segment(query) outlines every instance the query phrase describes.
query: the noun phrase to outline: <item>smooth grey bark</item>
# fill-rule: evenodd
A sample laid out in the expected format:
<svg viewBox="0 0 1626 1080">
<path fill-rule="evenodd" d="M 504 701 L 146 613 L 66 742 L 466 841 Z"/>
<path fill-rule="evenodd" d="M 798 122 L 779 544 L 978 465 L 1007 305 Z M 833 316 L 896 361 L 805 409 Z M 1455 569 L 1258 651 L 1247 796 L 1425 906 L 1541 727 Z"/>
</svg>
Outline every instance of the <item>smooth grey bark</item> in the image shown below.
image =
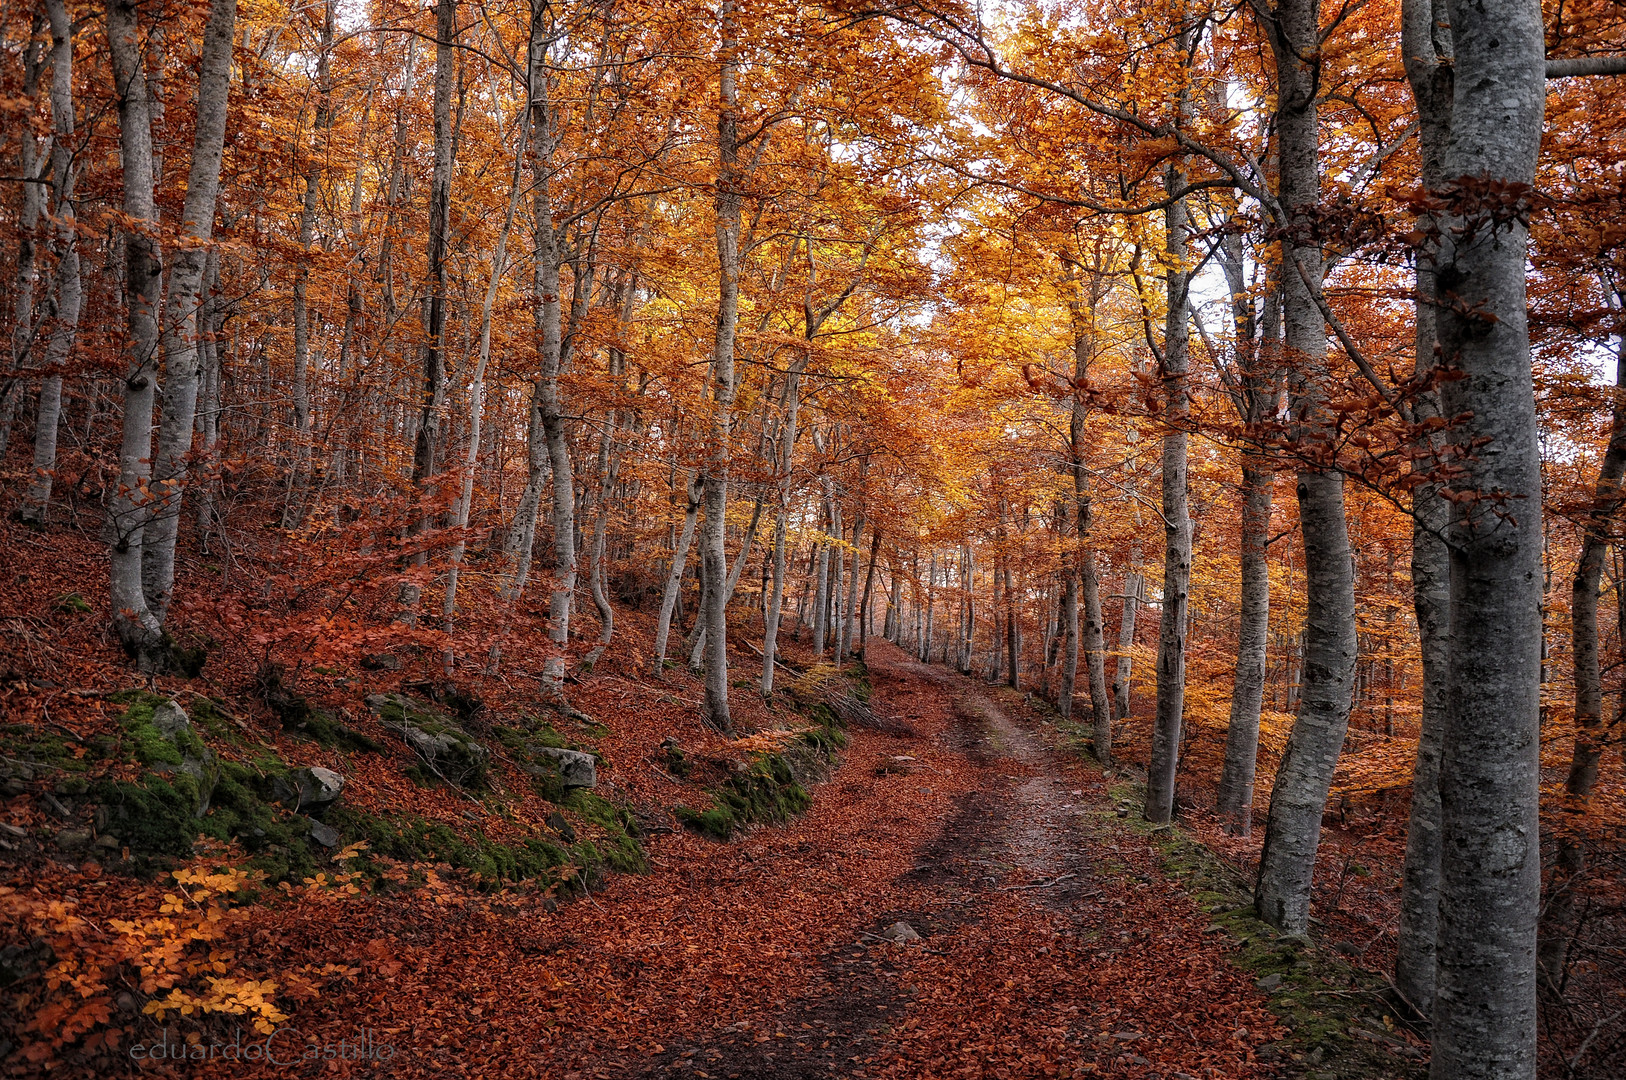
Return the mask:
<svg viewBox="0 0 1626 1080">
<path fill-rule="evenodd" d="M 1064 602 L 1067 631 L 1067 658 L 1063 677 L 1069 710 L 1081 644 L 1086 666 L 1095 753 L 1102 765 L 1113 761 L 1111 702 L 1105 678 L 1104 637 L 1099 584 L 1091 538 L 1093 523 L 1093 499 L 1086 459 L 1087 410 L 1083 393 L 1096 349 L 1096 309 L 1105 287 L 1101 274 L 1091 271 L 1080 295 L 1077 280 L 1067 303 L 1073 325 L 1074 383 L 1075 389 L 1069 415 L 1068 466 L 1073 488 L 1074 531 L 1078 540 L 1076 593 L 1082 593 L 1082 628 L 1076 600 Z M 1069 573 L 1063 589 L 1074 586 Z M 1069 265 L 1069 279 L 1076 279 L 1073 265 Z"/>
<path fill-rule="evenodd" d="M 690 474 L 687 486 L 687 501 L 684 523 L 676 544 L 663 594 L 662 604 L 657 622 L 653 654 L 653 672 L 657 677 L 663 672 L 671 625 L 695 532 L 698 515 L 703 499 L 703 490 L 698 472 Z"/>
<path fill-rule="evenodd" d="M 1189 297 L 1190 273 L 1187 266 L 1190 225 L 1188 208 L 1183 198 L 1173 198 L 1165 211 L 1168 302 L 1161 364 L 1166 430 L 1162 440 L 1161 512 L 1164 526 L 1164 574 L 1156 671 L 1156 706 L 1149 759 L 1145 819 L 1156 825 L 1172 821 L 1183 714 L 1186 634 L 1192 554 L 1192 535 L 1187 492 L 1188 438 L 1185 428 L 1189 411 Z M 1182 172 L 1170 167 L 1165 186 L 1171 194 L 1186 186 Z"/>
<path fill-rule="evenodd" d="M 729 699 L 725 581 L 728 575 L 725 544 L 726 514 L 736 380 L 734 351 L 738 319 L 740 259 L 739 250 L 743 180 L 739 160 L 737 6 L 730 0 L 724 0 L 719 9 L 719 99 L 717 129 L 718 175 L 714 200 L 714 234 L 719 276 L 719 294 L 710 372 L 713 406 L 710 435 L 711 453 L 702 475 L 705 516 L 701 539 L 705 589 L 702 604 L 707 621 L 704 720 L 719 732 L 732 735 Z"/>
<path fill-rule="evenodd" d="M 429 209 L 426 292 L 422 300 L 424 341 L 411 479 L 419 505 L 408 528 L 408 537 L 417 538 L 430 528 L 429 485 L 439 469 L 440 430 L 446 399 L 445 333 L 449 283 L 448 258 L 450 223 L 450 192 L 454 160 L 454 140 L 451 108 L 457 31 L 456 0 L 437 0 L 435 66 L 432 101 L 433 155 Z M 410 578 L 402 583 L 399 599 L 407 622 L 413 622 L 423 586 Z M 428 550 L 413 552 L 409 563 L 417 569 L 428 566 Z M 562 679 L 562 659 L 555 658 L 560 665 L 558 681 Z M 550 219 L 546 231 L 553 232 Z"/>
<path fill-rule="evenodd" d="M 1144 593 L 1144 580 L 1140 570 L 1141 549 L 1138 538 L 1131 543 L 1129 570 L 1125 575 L 1122 590 L 1116 664 L 1112 689 L 1114 704 L 1114 719 L 1120 721 L 1128 718 L 1130 711 L 1130 684 L 1133 668 L 1133 648 L 1138 607 Z"/>
<path fill-rule="evenodd" d="M 539 370 L 533 386 L 534 429 L 542 435 L 552 479 L 551 523 L 553 538 L 553 561 L 549 595 L 549 639 L 552 649 L 544 664 L 542 683 L 549 694 L 562 699 L 571 610 L 577 580 L 574 474 L 559 378 L 566 356 L 560 288 L 563 244 L 555 218 L 552 191 L 553 156 L 559 138 L 552 109 L 547 51 L 555 38 L 548 6 L 533 7 L 530 42 L 529 85 L 533 153 L 534 245 L 533 286 L 536 300 L 533 319 L 539 347 Z M 573 276 L 572 329 L 591 290 L 591 271 L 578 265 Z"/>
<path fill-rule="evenodd" d="M 1616 382 L 1613 396 L 1610 437 L 1583 527 L 1582 543 L 1572 582 L 1571 610 L 1575 732 L 1570 765 L 1565 779 L 1566 810 L 1575 815 L 1585 815 L 1597 779 L 1605 743 L 1598 615 L 1601 578 L 1622 503 L 1622 479 L 1626 474 L 1626 335 L 1616 329 Z M 1586 871 L 1586 850 L 1583 840 L 1568 829 L 1558 837 L 1556 858 L 1538 929 L 1538 964 L 1543 987 L 1560 995 L 1565 982 L 1569 948 L 1577 926 L 1576 891 Z M 1605 278 L 1609 305 L 1619 319 L 1623 304 L 1620 292 Z"/>
<path fill-rule="evenodd" d="M 855 511 L 852 529 L 852 551 L 850 572 L 846 575 L 846 590 L 837 651 L 838 662 L 844 663 L 850 657 L 857 629 L 859 590 L 859 578 L 858 569 L 860 545 L 865 518 L 862 509 Z"/>
<path fill-rule="evenodd" d="M 1265 456 L 1244 451 L 1241 473 L 1240 586 L 1238 644 L 1224 762 L 1215 805 L 1226 831 L 1244 836 L 1250 833 L 1268 644 L 1270 583 L 1267 559 L 1275 472 Z M 1261 341 L 1254 343 L 1253 308 L 1243 282 L 1240 250 L 1223 263 L 1231 290 L 1241 367 L 1232 393 L 1241 419 L 1250 429 L 1275 418 L 1280 398 L 1278 363 L 1280 316 L 1278 292 L 1273 288 L 1267 296 Z"/>
<path fill-rule="evenodd" d="M 21 184 L 16 265 L 10 302 L 12 320 L 11 365 L 13 376 L 7 380 L 0 405 L 0 455 L 9 447 L 10 431 L 22 392 L 21 372 L 29 368 L 39 327 L 35 309 L 35 297 L 38 280 L 38 228 L 46 198 L 46 185 L 29 181 L 40 178 L 39 148 L 29 124 L 22 124 L 19 131 L 18 173 L 23 180 Z M 41 18 L 35 13 L 20 51 L 23 71 L 22 96 L 31 105 L 37 94 L 47 55 L 38 39 Z"/>
<path fill-rule="evenodd" d="M 299 218 L 298 242 L 300 249 L 293 286 L 293 369 L 290 389 L 294 418 L 294 457 L 288 479 L 288 489 L 282 519 L 282 528 L 293 529 L 303 520 L 308 470 L 312 451 L 311 438 L 312 421 L 309 388 L 309 315 L 308 294 L 311 248 L 314 238 L 322 165 L 319 144 L 332 124 L 330 63 L 333 41 L 336 0 L 327 0 L 317 56 L 316 85 L 318 100 L 312 131 L 313 140 L 303 177 L 304 187 Z"/>
<path fill-rule="evenodd" d="M 1526 309 L 1527 218 L 1520 214 L 1494 224 L 1474 200 L 1479 191 L 1528 192 L 1534 183 L 1546 101 L 1542 14 L 1536 0 L 1450 0 L 1455 72 L 1452 125 L 1443 174 L 1456 191 L 1442 227 L 1437 289 L 1454 303 L 1440 308 L 1439 331 L 1443 361 L 1465 376 L 1441 388 L 1445 415 L 1464 418 L 1449 435 L 1466 452 L 1454 489 L 1486 495 L 1454 505 L 1451 530 L 1450 670 L 1440 771 L 1441 858 L 1431 1070 L 1433 1080 L 1526 1080 L 1536 1075 L 1536 928 L 1541 872 L 1538 805 L 1543 568 L 1540 456 Z"/>
<path fill-rule="evenodd" d="M 862 659 L 872 619 L 871 600 L 882 536 L 879 523 L 872 525 L 872 542 L 869 554 L 860 608 L 859 637 L 858 654 Z"/>
<path fill-rule="evenodd" d="M 755 542 L 758 532 L 765 500 L 758 498 L 755 503 L 753 514 L 740 547 L 728 571 L 722 595 L 722 606 L 726 613 Z M 709 615 L 703 605 L 692 635 L 693 640 L 689 658 L 689 667 L 697 673 L 702 673 L 702 661 L 709 638 Z"/>
<path fill-rule="evenodd" d="M 46 522 L 53 487 L 62 394 L 62 372 L 75 345 L 82 304 L 82 283 L 73 204 L 76 171 L 73 148 L 75 121 L 73 89 L 73 28 L 64 0 L 47 0 L 45 6 L 52 36 L 50 56 L 52 75 L 50 94 L 53 129 L 51 152 L 51 211 L 56 224 L 52 246 L 55 262 L 51 322 L 37 408 L 31 477 L 19 512 L 23 520 L 40 526 Z"/>
<path fill-rule="evenodd" d="M 780 624 L 782 616 L 787 556 L 786 550 L 794 458 L 800 400 L 800 378 L 811 354 L 804 353 L 791 367 L 787 374 L 784 402 L 784 417 L 780 432 L 779 468 L 781 472 L 778 509 L 776 514 L 772 566 L 772 583 L 765 619 L 761 691 L 764 696 L 772 695 Z"/>
<path fill-rule="evenodd" d="M 1551 79 L 1591 76 L 1613 76 L 1626 74 L 1626 56 L 1613 55 L 1551 60 L 1546 60 L 1544 69 L 1545 77 Z"/>
<path fill-rule="evenodd" d="M 528 144 L 527 108 L 520 118 L 519 144 L 516 148 L 505 217 L 497 237 L 482 305 L 476 362 L 470 386 L 468 445 L 465 454 L 462 482 L 453 513 L 453 526 L 460 531 L 450 553 L 450 563 L 442 608 L 446 633 L 451 633 L 466 545 L 462 532 L 467 529 L 473 500 L 474 485 L 482 444 L 486 373 L 489 365 L 494 308 L 501 281 L 506 271 L 506 250 L 523 190 L 522 171 Z M 528 542 L 534 536 L 536 498 L 530 502 Z"/>
<path fill-rule="evenodd" d="M 142 550 L 143 589 L 151 612 L 161 624 L 166 617 L 174 585 L 176 543 L 194 436 L 200 350 L 200 295 L 207 265 L 207 246 L 212 238 L 224 144 L 237 0 L 212 0 L 200 58 L 195 131 L 180 230 L 185 240 L 170 266 L 167 301 L 160 335 L 165 380 L 153 475 L 153 501 Z"/>
<path fill-rule="evenodd" d="M 1398 992 L 1413 1009 L 1426 1018 L 1433 1010 L 1440 854 L 1439 773 L 1449 656 L 1450 565 L 1444 538 L 1450 507 L 1438 494 L 1439 482 L 1426 480 L 1413 489 L 1411 577 L 1422 670 L 1422 708 L 1418 750 L 1413 772 L 1400 905 L 1395 983 Z M 1453 86 L 1449 17 L 1444 0 L 1404 0 L 1402 7 L 1402 46 L 1408 79 L 1418 111 L 1420 178 L 1425 191 L 1440 191 L 1444 180 L 1444 156 L 1451 129 Z M 1437 312 L 1434 286 L 1438 245 L 1434 238 L 1438 224 L 1426 210 L 1416 223 L 1425 237 L 1416 254 L 1415 376 L 1425 378 L 1438 362 Z M 1411 404 L 1412 421 L 1420 424 L 1441 415 L 1438 390 L 1426 389 L 1415 395 Z M 1441 440 L 1423 433 L 1431 452 L 1417 467 L 1429 472 Z"/>
<path fill-rule="evenodd" d="M 159 313 L 162 285 L 161 255 L 152 235 L 156 225 L 151 109 L 135 3 L 128 0 L 112 0 L 106 11 L 106 27 L 119 123 L 123 213 L 130 224 L 124 229 L 125 327 L 123 393 L 124 402 L 118 483 L 109 505 L 107 522 L 110 544 L 110 595 L 114 626 L 123 647 L 145 671 L 159 667 L 162 624 L 148 607 L 142 584 L 142 549 L 149 512 L 153 421 L 159 353 Z"/>
<path fill-rule="evenodd" d="M 1255 908 L 1262 920 L 1287 933 L 1307 933 L 1315 859 L 1325 804 L 1347 728 L 1357 659 L 1353 560 L 1345 517 L 1343 476 L 1327 457 L 1331 444 L 1325 428 L 1327 328 L 1317 300 L 1325 265 L 1319 243 L 1298 241 L 1299 236 L 1313 236 L 1319 208 L 1319 132 L 1317 98 L 1321 62 L 1318 0 L 1286 0 L 1265 20 L 1276 61 L 1278 95 L 1277 118 L 1281 216 L 1286 227 L 1282 241 L 1285 362 L 1293 367 L 1291 441 L 1307 462 L 1298 469 L 1296 484 L 1305 557 L 1306 599 L 1304 688 L 1272 790 L 1255 897 Z"/>
</svg>

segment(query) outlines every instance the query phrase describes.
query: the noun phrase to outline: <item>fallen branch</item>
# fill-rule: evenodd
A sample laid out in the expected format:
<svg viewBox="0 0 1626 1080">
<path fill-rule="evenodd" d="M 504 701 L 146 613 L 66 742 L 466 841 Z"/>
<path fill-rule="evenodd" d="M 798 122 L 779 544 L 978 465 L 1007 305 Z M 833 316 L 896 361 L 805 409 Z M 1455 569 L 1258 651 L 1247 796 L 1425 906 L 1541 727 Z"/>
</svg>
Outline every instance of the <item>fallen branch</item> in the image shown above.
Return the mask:
<svg viewBox="0 0 1626 1080">
<path fill-rule="evenodd" d="M 1037 883 L 1028 885 L 1003 887 L 998 891 L 1025 891 L 1029 890 L 1054 887 L 1064 881 L 1076 877 L 1076 873 L 1070 872 L 1059 875 L 1050 881 Z"/>
</svg>

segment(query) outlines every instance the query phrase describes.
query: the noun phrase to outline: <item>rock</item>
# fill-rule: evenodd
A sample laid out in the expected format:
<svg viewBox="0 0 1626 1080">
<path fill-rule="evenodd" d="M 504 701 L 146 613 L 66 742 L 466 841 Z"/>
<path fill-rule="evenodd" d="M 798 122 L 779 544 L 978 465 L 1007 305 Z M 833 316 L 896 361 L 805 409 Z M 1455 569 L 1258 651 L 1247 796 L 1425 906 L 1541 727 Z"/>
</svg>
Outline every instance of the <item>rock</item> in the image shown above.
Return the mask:
<svg viewBox="0 0 1626 1080">
<path fill-rule="evenodd" d="M 921 936 L 908 924 L 900 920 L 884 930 L 880 936 L 888 940 L 903 943 L 921 940 Z"/>
<path fill-rule="evenodd" d="M 596 760 L 591 753 L 554 747 L 535 747 L 533 751 L 536 757 L 553 759 L 557 764 L 559 774 L 565 790 L 596 787 Z"/>
<path fill-rule="evenodd" d="M 546 823 L 550 828 L 568 843 L 574 843 L 577 839 L 576 832 L 560 813 L 554 811 L 547 816 Z"/>
<path fill-rule="evenodd" d="M 109 833 L 104 833 L 96 838 L 95 842 L 96 846 L 105 849 L 116 852 L 122 848 L 122 843 L 116 835 Z"/>
<path fill-rule="evenodd" d="M 1269 992 L 1274 990 L 1282 984 L 1282 974 L 1278 972 L 1267 975 L 1256 981 L 1255 985 L 1257 989 L 1265 992 Z"/>
<path fill-rule="evenodd" d="M 339 845 L 341 838 L 337 831 L 324 823 L 311 819 L 309 823 L 309 834 L 310 838 L 325 847 L 332 848 Z"/>
<path fill-rule="evenodd" d="M 0 833 L 17 838 L 25 838 L 27 835 L 27 829 L 6 823 L 0 822 Z"/>
<path fill-rule="evenodd" d="M 1122 818 L 1127 818 L 1129 815 L 1130 809 L 1124 806 L 1120 806 L 1116 810 L 1117 817 Z"/>
<path fill-rule="evenodd" d="M 320 812 L 339 799 L 346 782 L 345 778 L 332 770 L 322 767 L 305 767 L 289 773 L 289 780 L 297 790 L 297 800 L 294 810 L 304 812 Z"/>
<path fill-rule="evenodd" d="M 201 818 L 207 814 L 215 785 L 219 777 L 220 769 L 214 755 L 197 735 L 185 710 L 172 698 L 153 707 L 149 723 L 159 735 L 173 746 L 180 759 L 179 765 L 172 764 L 174 759 L 150 763 L 150 769 L 160 775 L 184 774 L 195 782 L 198 796 L 193 816 Z"/>
<path fill-rule="evenodd" d="M 1113 1033 L 1113 1038 L 1125 1042 L 1130 1042 L 1138 1040 L 1144 1037 L 1142 1032 L 1131 1030 L 1127 1030 Z"/>
<path fill-rule="evenodd" d="M 453 783 L 472 788 L 483 786 L 490 757 L 488 748 L 475 740 L 436 710 L 399 694 L 389 693 L 368 696 L 367 703 L 387 728 L 399 734 L 435 774 Z"/>
<path fill-rule="evenodd" d="M 62 851 L 79 851 L 91 845 L 91 835 L 88 831 L 75 829 L 63 829 L 56 835 L 56 844 Z"/>
</svg>

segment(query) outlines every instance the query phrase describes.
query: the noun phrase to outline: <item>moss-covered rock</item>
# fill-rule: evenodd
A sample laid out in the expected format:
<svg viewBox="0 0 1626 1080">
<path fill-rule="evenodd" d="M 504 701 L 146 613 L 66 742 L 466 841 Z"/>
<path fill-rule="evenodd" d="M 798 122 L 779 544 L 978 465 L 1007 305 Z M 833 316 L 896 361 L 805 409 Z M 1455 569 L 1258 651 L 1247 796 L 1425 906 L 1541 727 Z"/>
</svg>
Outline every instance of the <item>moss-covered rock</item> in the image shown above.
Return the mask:
<svg viewBox="0 0 1626 1080">
<path fill-rule="evenodd" d="M 453 783 L 472 789 L 485 787 L 490 758 L 490 750 L 433 707 L 400 694 L 385 693 L 368 696 L 367 703 L 386 727 L 400 735 L 433 774 Z"/>
<path fill-rule="evenodd" d="M 786 821 L 804 812 L 811 803 L 811 797 L 796 775 L 784 754 L 757 754 L 746 762 L 738 763 L 729 779 L 712 792 L 712 806 L 701 811 L 681 805 L 673 808 L 679 822 L 706 835 L 725 840 L 747 824 Z"/>
</svg>

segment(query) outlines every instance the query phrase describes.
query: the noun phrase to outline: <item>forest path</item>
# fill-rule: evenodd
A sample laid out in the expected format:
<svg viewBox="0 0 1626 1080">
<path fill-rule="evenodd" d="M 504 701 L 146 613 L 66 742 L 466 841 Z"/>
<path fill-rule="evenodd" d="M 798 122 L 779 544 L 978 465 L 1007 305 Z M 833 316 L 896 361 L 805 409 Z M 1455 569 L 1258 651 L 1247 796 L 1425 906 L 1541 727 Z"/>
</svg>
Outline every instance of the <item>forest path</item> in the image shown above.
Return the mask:
<svg viewBox="0 0 1626 1080">
<path fill-rule="evenodd" d="M 1208 918 L 1156 869 L 1156 851 L 1117 823 L 1100 768 L 1056 746 L 1057 732 L 1019 696 L 914 660 L 884 641 L 869 644 L 876 710 L 921 722 L 921 734 L 910 741 L 859 732 L 842 773 L 815 793 L 815 805 L 865 789 L 864 828 L 847 842 L 902 868 L 885 883 L 859 878 L 841 884 L 875 897 L 823 929 L 827 939 L 780 942 L 776 952 L 802 958 L 806 978 L 781 998 L 772 979 L 688 1032 L 666 1032 L 661 1044 L 574 1057 L 566 1077 L 724 1077 L 730 1080 L 821 1080 L 834 1077 L 1033 1076 L 1239 1077 L 1272 1075 L 1252 1054 L 1271 1027 L 1260 995 L 1225 961 L 1226 937 L 1207 933 Z M 778 889 L 797 888 L 806 862 L 759 867 Z M 845 855 L 803 841 L 792 850 L 863 874 Z M 900 919 L 923 939 L 902 945 L 879 936 Z M 777 830 L 788 843 L 817 820 Z"/>
</svg>

